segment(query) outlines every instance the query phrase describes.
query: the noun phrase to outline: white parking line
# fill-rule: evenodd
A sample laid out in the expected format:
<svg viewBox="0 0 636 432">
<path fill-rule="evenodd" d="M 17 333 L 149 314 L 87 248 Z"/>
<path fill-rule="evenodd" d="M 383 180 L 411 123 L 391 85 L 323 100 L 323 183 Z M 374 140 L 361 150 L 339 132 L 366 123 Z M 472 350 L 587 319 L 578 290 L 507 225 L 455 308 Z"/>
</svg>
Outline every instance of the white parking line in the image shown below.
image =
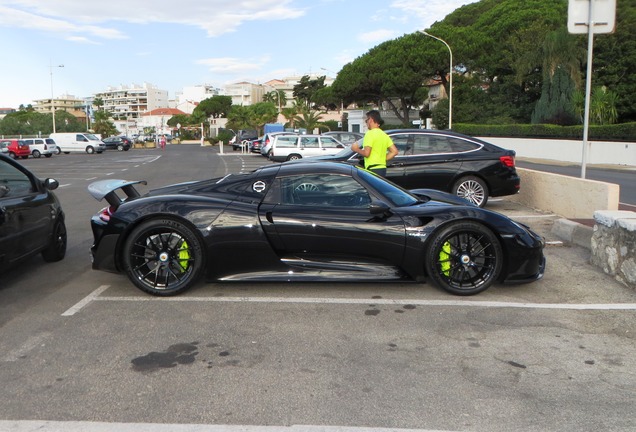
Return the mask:
<svg viewBox="0 0 636 432">
<path fill-rule="evenodd" d="M 636 303 L 582 304 L 552 303 L 528 303 L 470 300 L 430 300 L 408 299 L 372 299 L 358 298 L 274 297 L 189 297 L 185 296 L 171 297 L 131 296 L 100 296 L 109 286 L 104 284 L 94 291 L 75 305 L 63 313 L 62 316 L 72 316 L 93 301 L 130 302 L 149 302 L 153 301 L 170 302 L 205 302 L 228 303 L 269 303 L 322 304 L 398 305 L 466 307 L 497 308 L 553 309 L 566 310 L 636 310 Z"/>
<path fill-rule="evenodd" d="M 191 424 L 123 423 L 88 422 L 81 421 L 77 422 L 49 421 L 32 421 L 0 421 L 0 432 L 29 432 L 33 431 L 48 432 L 110 432 L 114 430 L 121 432 L 250 432 L 363 432 L 443 432 L 438 430 L 421 429 L 382 428 L 362 427 L 328 426 L 306 425 L 276 426 L 238 425 L 213 425 Z M 444 432 L 453 432 L 446 429 Z"/>
</svg>

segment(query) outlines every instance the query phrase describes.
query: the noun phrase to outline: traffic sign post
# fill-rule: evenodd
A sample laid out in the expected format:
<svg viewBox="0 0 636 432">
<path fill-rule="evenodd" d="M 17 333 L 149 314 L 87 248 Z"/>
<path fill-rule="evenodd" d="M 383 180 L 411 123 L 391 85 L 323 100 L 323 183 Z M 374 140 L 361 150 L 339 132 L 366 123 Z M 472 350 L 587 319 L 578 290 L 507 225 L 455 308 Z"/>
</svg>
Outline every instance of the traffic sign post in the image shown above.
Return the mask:
<svg viewBox="0 0 636 432">
<path fill-rule="evenodd" d="M 584 116 L 583 151 L 581 170 L 581 178 L 585 178 L 586 174 L 587 153 L 589 145 L 588 140 L 589 118 L 591 91 L 592 68 L 593 54 L 593 39 L 595 33 L 612 33 L 615 29 L 616 0 L 569 0 L 568 9 L 568 29 L 569 33 L 578 34 L 588 34 L 588 50 L 586 80 L 586 90 Z"/>
</svg>

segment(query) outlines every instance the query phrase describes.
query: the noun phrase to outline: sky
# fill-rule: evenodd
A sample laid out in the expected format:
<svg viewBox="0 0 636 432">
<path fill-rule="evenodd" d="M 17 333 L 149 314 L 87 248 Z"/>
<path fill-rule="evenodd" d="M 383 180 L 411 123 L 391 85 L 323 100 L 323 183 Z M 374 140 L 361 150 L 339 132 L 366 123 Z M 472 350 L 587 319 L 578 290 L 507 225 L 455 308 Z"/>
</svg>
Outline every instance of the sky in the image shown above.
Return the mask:
<svg viewBox="0 0 636 432">
<path fill-rule="evenodd" d="M 34 100 L 69 94 L 81 98 L 118 86 L 148 83 L 167 91 L 171 100 L 185 87 L 206 84 L 221 88 L 228 84 L 244 81 L 261 83 L 290 76 L 318 74 L 334 77 L 341 68 L 380 43 L 429 27 L 456 9 L 475 0 L 137 0 L 0 0 L 0 51 L 3 65 L 0 69 L 0 108 L 18 108 L 20 104 L 34 104 Z"/>
</svg>

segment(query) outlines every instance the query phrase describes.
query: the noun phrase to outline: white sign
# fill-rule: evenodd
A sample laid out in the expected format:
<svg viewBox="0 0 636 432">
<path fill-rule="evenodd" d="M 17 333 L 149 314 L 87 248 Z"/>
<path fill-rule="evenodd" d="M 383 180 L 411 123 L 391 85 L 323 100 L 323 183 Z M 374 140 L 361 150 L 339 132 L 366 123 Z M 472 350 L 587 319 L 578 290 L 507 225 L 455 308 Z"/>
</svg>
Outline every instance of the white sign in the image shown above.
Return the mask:
<svg viewBox="0 0 636 432">
<path fill-rule="evenodd" d="M 414 125 L 420 125 L 422 124 L 422 120 L 421 119 L 419 120 L 413 120 L 412 123 Z"/>
<path fill-rule="evenodd" d="M 593 25 L 592 30 L 594 34 L 607 33 L 613 33 L 615 29 L 616 0 L 569 0 L 568 9 L 568 29 L 569 33 L 578 34 L 587 34 L 590 23 Z"/>
</svg>

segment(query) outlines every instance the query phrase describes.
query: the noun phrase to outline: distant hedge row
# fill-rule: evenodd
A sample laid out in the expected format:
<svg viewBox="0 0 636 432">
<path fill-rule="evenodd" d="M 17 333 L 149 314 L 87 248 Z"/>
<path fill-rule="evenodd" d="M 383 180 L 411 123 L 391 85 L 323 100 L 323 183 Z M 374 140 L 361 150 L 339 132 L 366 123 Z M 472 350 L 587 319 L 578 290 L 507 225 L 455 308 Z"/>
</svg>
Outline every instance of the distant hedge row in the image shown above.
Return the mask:
<svg viewBox="0 0 636 432">
<path fill-rule="evenodd" d="M 497 125 L 457 124 L 453 124 L 453 131 L 472 136 L 489 137 L 543 138 L 570 139 L 574 139 L 579 140 L 583 138 L 583 125 L 571 126 L 562 126 L 546 124 L 519 124 Z M 589 139 L 601 141 L 636 141 L 636 122 L 610 125 L 590 125 L 588 132 Z"/>
</svg>

